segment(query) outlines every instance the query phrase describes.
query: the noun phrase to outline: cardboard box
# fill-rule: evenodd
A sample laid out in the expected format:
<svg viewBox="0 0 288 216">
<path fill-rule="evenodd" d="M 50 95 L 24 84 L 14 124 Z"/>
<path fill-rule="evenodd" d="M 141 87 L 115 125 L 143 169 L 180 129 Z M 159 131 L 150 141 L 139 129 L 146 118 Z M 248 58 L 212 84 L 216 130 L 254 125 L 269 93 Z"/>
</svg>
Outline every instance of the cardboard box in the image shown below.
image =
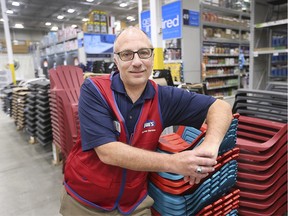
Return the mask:
<svg viewBox="0 0 288 216">
<path fill-rule="evenodd" d="M 90 23 L 91 22 L 99 22 L 100 20 L 100 11 L 96 10 L 91 11 L 88 15 Z"/>
<path fill-rule="evenodd" d="M 28 41 L 20 41 L 19 44 L 12 44 L 12 52 L 16 54 L 24 54 L 29 53 L 29 48 L 30 42 Z M 1 40 L 0 43 L 1 52 L 7 53 L 6 42 L 5 40 Z"/>
<path fill-rule="evenodd" d="M 94 22 L 94 32 L 97 33 L 101 33 L 101 23 L 99 22 Z"/>
<path fill-rule="evenodd" d="M 102 23 L 104 22 L 101 22 L 101 33 L 103 34 L 107 34 L 107 26 L 106 22 Z"/>
</svg>

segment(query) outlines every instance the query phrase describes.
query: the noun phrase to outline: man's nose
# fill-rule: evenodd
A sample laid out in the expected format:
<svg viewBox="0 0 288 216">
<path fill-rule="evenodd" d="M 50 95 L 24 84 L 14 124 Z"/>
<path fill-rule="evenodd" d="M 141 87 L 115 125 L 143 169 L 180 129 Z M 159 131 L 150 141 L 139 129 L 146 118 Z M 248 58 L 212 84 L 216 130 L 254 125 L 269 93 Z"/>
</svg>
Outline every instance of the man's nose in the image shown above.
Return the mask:
<svg viewBox="0 0 288 216">
<path fill-rule="evenodd" d="M 132 64 L 136 66 L 137 65 L 141 65 L 142 63 L 142 61 L 137 52 L 136 54 L 135 52 L 134 57 L 132 61 Z"/>
</svg>

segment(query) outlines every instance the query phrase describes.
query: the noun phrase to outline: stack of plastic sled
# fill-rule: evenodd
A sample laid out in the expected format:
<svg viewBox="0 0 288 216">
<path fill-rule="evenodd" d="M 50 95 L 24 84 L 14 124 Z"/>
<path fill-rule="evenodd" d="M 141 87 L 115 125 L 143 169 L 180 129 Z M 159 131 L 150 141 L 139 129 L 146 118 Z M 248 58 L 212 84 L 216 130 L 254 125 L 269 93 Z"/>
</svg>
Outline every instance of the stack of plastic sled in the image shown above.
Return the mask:
<svg viewBox="0 0 288 216">
<path fill-rule="evenodd" d="M 237 146 L 240 150 L 240 153 L 238 161 L 238 173 L 237 186 L 240 190 L 240 204 L 239 213 L 242 215 L 256 216 L 257 215 L 283 215 L 287 210 L 287 124 L 273 121 L 244 116 L 240 116 L 239 119 Z"/>
<path fill-rule="evenodd" d="M 5 113 L 11 117 L 12 115 L 12 99 L 13 87 L 15 86 L 11 85 L 9 85 L 0 90 L 0 97 L 2 101 L 1 107 L 4 112 Z"/>
<path fill-rule="evenodd" d="M 49 145 L 51 144 L 53 139 L 52 136 L 52 132 L 51 119 L 49 99 L 50 83 L 48 80 L 42 80 L 35 83 L 37 95 L 36 93 L 36 117 L 37 121 L 36 123 L 37 129 L 36 134 L 36 138 L 39 143 L 44 146 Z"/>
<path fill-rule="evenodd" d="M 258 118 L 287 123 L 287 92 L 283 92 L 279 91 L 278 92 L 263 90 L 239 89 L 238 89 L 235 97 L 235 101 L 233 107 L 233 113 L 238 113 L 242 116 L 246 116 Z"/>
<path fill-rule="evenodd" d="M 29 89 L 25 87 L 16 87 L 18 88 L 13 88 L 12 101 L 12 118 L 14 119 L 17 130 L 23 130 L 26 124 L 25 120 L 26 106 L 27 101 L 26 101 L 28 93 L 29 93 Z"/>
<path fill-rule="evenodd" d="M 32 86 L 28 86 L 30 91 L 27 95 L 27 100 L 26 98 L 27 103 L 26 106 L 26 111 L 25 115 L 26 119 L 26 132 L 31 136 L 36 136 L 36 132 L 37 128 L 36 123 L 37 119 L 36 118 L 36 87 L 35 89 L 33 84 Z"/>
<path fill-rule="evenodd" d="M 176 174 L 163 172 L 155 173 L 150 173 L 149 190 L 149 195 L 153 198 L 155 202 L 152 208 L 153 215 L 201 215 L 220 215 L 224 213 L 227 215 L 237 215 L 237 211 L 239 199 L 239 191 L 232 187 L 236 184 L 237 172 L 237 158 L 239 154 L 239 149 L 235 148 L 236 142 L 236 136 L 238 121 L 238 115 L 234 115 L 234 118 L 221 144 L 214 172 L 210 174 L 198 184 L 192 185 L 184 181 L 184 176 Z M 205 126 L 200 130 L 190 127 L 181 127 L 176 133 L 168 134 L 160 137 L 157 151 L 162 153 L 171 154 L 192 149 L 201 144 L 205 137 Z"/>
<path fill-rule="evenodd" d="M 77 67 L 73 66 L 59 66 L 54 69 L 49 69 L 50 81 L 50 107 L 52 127 L 53 139 L 53 143 L 58 146 L 63 154 L 65 160 L 69 153 L 72 147 L 76 143 L 80 130 L 78 116 L 78 100 L 80 92 L 80 87 L 83 82 L 83 73 L 81 69 Z"/>
</svg>

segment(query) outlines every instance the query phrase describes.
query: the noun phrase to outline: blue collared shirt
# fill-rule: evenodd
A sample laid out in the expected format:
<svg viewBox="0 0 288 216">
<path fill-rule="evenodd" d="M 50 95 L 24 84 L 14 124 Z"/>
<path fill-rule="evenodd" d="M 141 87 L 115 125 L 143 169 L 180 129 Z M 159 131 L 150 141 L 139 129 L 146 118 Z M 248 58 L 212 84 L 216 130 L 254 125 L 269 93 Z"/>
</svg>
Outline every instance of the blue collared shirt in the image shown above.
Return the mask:
<svg viewBox="0 0 288 216">
<path fill-rule="evenodd" d="M 117 141 L 118 132 L 116 130 L 113 122 L 115 119 L 111 111 L 96 88 L 94 83 L 90 79 L 86 79 L 81 88 L 78 108 L 82 143 L 82 149 L 85 151 L 110 142 Z M 175 125 L 185 125 L 200 128 L 206 117 L 209 107 L 216 100 L 213 97 L 205 95 L 198 94 L 174 87 L 168 86 L 159 86 L 158 94 L 163 124 L 163 128 Z M 134 103 L 132 101 L 127 94 L 122 81 L 118 73 L 113 76 L 111 88 L 114 92 L 116 102 L 121 113 L 125 121 L 126 126 L 130 135 L 132 134 L 143 104 L 144 104 L 145 100 L 153 98 L 156 92 L 151 83 L 148 82 L 144 91 L 140 98 Z"/>
</svg>

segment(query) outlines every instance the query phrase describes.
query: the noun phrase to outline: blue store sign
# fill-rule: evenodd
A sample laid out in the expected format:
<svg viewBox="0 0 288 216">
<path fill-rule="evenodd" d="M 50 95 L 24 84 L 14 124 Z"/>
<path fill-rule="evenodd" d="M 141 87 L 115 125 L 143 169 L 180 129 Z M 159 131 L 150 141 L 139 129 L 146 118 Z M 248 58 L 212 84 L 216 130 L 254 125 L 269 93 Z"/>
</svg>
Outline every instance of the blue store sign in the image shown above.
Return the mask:
<svg viewBox="0 0 288 216">
<path fill-rule="evenodd" d="M 183 25 L 195 26 L 199 26 L 199 12 L 197 11 L 193 11 L 185 9 L 183 9 Z"/>
<path fill-rule="evenodd" d="M 151 24 L 150 15 L 150 11 L 145 11 L 141 13 L 141 28 L 151 39 Z"/>
<path fill-rule="evenodd" d="M 181 9 L 182 11 L 181 1 L 177 1 L 172 3 L 165 5 L 162 6 L 162 24 L 163 40 L 165 40 L 177 38 L 181 38 L 182 36 L 182 20 Z M 141 29 L 146 32 L 149 37 L 151 38 L 151 26 L 150 15 L 150 11 L 145 11 L 141 13 Z"/>
</svg>

